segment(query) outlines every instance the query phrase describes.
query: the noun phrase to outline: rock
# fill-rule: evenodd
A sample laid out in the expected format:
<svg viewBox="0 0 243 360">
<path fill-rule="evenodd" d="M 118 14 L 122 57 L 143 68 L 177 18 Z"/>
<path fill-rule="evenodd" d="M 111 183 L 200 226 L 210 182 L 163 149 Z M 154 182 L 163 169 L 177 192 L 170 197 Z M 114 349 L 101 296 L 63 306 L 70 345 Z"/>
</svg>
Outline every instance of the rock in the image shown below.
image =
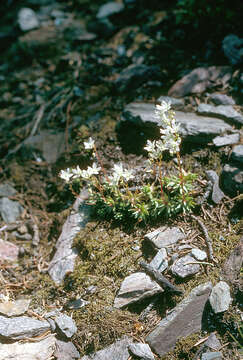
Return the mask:
<svg viewBox="0 0 243 360">
<path fill-rule="evenodd" d="M 196 248 L 195 248 L 191 250 L 191 254 L 195 259 L 199 261 L 203 261 L 207 259 L 207 255 L 206 252 Z"/>
<path fill-rule="evenodd" d="M 203 353 L 201 357 L 201 360 L 219 360 L 223 359 L 222 354 L 221 352 L 205 352 L 207 353 Z"/>
<path fill-rule="evenodd" d="M 224 84 L 228 83 L 231 78 L 232 74 L 232 69 L 227 66 L 210 66 L 212 67 L 204 68 L 200 67 L 195 69 L 176 82 L 168 91 L 168 95 L 174 97 L 183 97 L 190 94 L 201 93 L 219 83 L 223 83 Z"/>
<path fill-rule="evenodd" d="M 216 106 L 202 103 L 198 106 L 197 110 L 198 114 L 202 115 L 211 116 L 215 116 L 239 126 L 243 126 L 243 115 L 235 110 L 231 105 L 220 105 Z"/>
<path fill-rule="evenodd" d="M 202 319 L 204 308 L 212 288 L 212 283 L 206 283 L 200 285 L 192 290 L 188 297 L 186 298 L 173 309 L 146 338 L 146 340 L 152 349 L 154 351 L 160 356 L 162 356 L 173 349 L 178 339 L 188 336 L 202 329 Z"/>
<path fill-rule="evenodd" d="M 39 27 L 39 22 L 37 17 L 35 13 L 32 9 L 28 8 L 23 8 L 19 11 L 18 16 L 18 22 L 19 26 L 22 31 L 27 31 L 32 30 L 38 27 Z"/>
<path fill-rule="evenodd" d="M 56 349 L 54 355 L 57 360 L 67 360 L 80 359 L 80 355 L 78 351 L 74 345 L 71 341 L 65 342 L 66 341 L 57 340 L 56 343 Z"/>
<path fill-rule="evenodd" d="M 20 234 L 16 231 L 14 231 L 10 234 L 15 237 L 16 237 L 16 239 L 24 240 L 28 241 L 32 240 L 32 235 L 28 233 L 24 234 Z"/>
<path fill-rule="evenodd" d="M 99 19 L 102 19 L 110 16 L 121 12 L 124 8 L 124 4 L 120 2 L 110 2 L 106 3 L 100 7 L 98 13 L 96 17 Z"/>
<path fill-rule="evenodd" d="M 14 222 L 18 219 L 21 214 L 23 210 L 22 206 L 19 203 L 19 202 L 11 200 L 6 197 L 2 197 L 1 199 L 0 197 L 0 213 L 4 221 L 4 222 L 9 223 Z"/>
<path fill-rule="evenodd" d="M 204 344 L 206 346 L 212 350 L 215 350 L 216 351 L 220 349 L 222 345 L 221 344 L 216 335 L 214 334 L 216 333 L 211 333 L 208 338 Z"/>
<path fill-rule="evenodd" d="M 63 132 L 59 133 L 53 133 L 49 130 L 43 130 L 37 135 L 31 136 L 26 139 L 23 144 L 29 146 L 30 146 L 42 152 L 42 154 L 44 158 L 48 163 L 52 164 L 56 163 L 56 162 L 65 149 L 64 133 Z"/>
<path fill-rule="evenodd" d="M 234 133 L 236 134 L 231 134 L 222 136 L 218 136 L 213 139 L 213 144 L 218 147 L 229 145 L 235 144 L 239 142 L 240 140 L 240 134 L 238 133 Z"/>
<path fill-rule="evenodd" d="M 239 65 L 243 60 L 243 39 L 240 39 L 238 36 L 231 34 L 229 35 L 228 35 L 223 39 L 222 46 L 225 56 L 227 57 L 231 65 Z"/>
<path fill-rule="evenodd" d="M 195 263 L 195 259 L 189 255 L 187 255 L 179 259 L 171 266 L 171 270 L 174 275 L 179 277 L 182 278 L 186 278 L 186 277 L 194 275 L 200 271 L 200 265 L 198 264 L 192 264 Z"/>
<path fill-rule="evenodd" d="M 127 105 L 122 114 L 121 119 L 117 125 L 116 130 L 118 133 L 119 140 L 127 149 L 136 153 L 143 151 L 147 139 L 154 139 L 160 137 L 159 126 L 158 127 L 159 120 L 154 115 L 155 106 L 150 103 L 138 103 L 134 102 Z M 185 142 L 204 144 L 208 143 L 217 136 L 223 134 L 227 131 L 232 131 L 233 128 L 220 119 L 201 116 L 199 116 L 193 113 L 185 113 L 177 110 L 175 116 L 178 124 L 180 124 L 180 134 Z"/>
<path fill-rule="evenodd" d="M 51 328 L 47 321 L 42 321 L 30 318 L 25 316 L 17 317 L 7 318 L 3 316 L 0 316 L 0 337 L 5 340 L 19 340 L 27 338 L 31 338 L 42 334 Z"/>
<path fill-rule="evenodd" d="M 184 233 L 178 228 L 176 227 L 168 228 L 170 227 L 163 226 L 150 233 L 146 234 L 144 237 L 144 239 L 149 241 L 155 248 L 160 249 L 171 245 L 176 243 L 180 240 L 184 239 L 185 237 Z"/>
<path fill-rule="evenodd" d="M 51 359 L 55 351 L 56 342 L 55 336 L 51 334 L 42 340 L 33 342 L 23 342 L 25 343 L 16 342 L 9 344 L 0 344 L 0 360 L 12 360 L 10 359 L 19 360 L 46 360 Z"/>
<path fill-rule="evenodd" d="M 211 99 L 215 104 L 216 105 L 235 105 L 235 102 L 233 98 L 227 95 L 218 93 L 211 93 L 213 94 L 209 94 L 209 99 Z"/>
<path fill-rule="evenodd" d="M 77 329 L 76 325 L 74 321 L 70 316 L 63 314 L 60 315 L 54 318 L 55 324 L 56 322 L 57 327 L 61 333 L 62 334 L 64 334 L 67 338 L 71 338 L 77 331 Z"/>
<path fill-rule="evenodd" d="M 220 182 L 225 193 L 233 197 L 238 195 L 239 194 L 243 193 L 243 172 L 242 168 L 235 166 L 237 165 L 231 164 L 226 164 L 223 169 L 220 176 Z"/>
<path fill-rule="evenodd" d="M 150 263 L 150 267 L 151 266 L 156 270 L 157 270 L 162 273 L 168 266 L 167 255 L 166 249 L 165 248 L 161 248 L 157 253 L 155 257 L 154 257 Z"/>
<path fill-rule="evenodd" d="M 80 360 L 128 360 L 130 356 L 128 350 L 128 346 L 133 342 L 132 338 L 126 337 L 122 339 L 117 341 L 111 345 L 101 350 L 96 352 L 95 354 L 83 356 Z"/>
<path fill-rule="evenodd" d="M 32 299 L 18 299 L 20 300 L 10 301 L 0 302 L 0 314 L 10 317 L 14 316 L 18 316 L 23 314 L 28 310 L 31 300 Z"/>
<path fill-rule="evenodd" d="M 80 298 L 79 299 L 73 300 L 68 301 L 66 305 L 65 303 L 65 307 L 69 309 L 79 309 L 87 305 L 88 303 L 89 305 L 89 301 L 86 301 Z"/>
<path fill-rule="evenodd" d="M 219 187 L 219 178 L 216 172 L 212 170 L 205 171 L 205 172 L 208 179 L 211 182 L 212 186 L 212 192 L 211 196 L 212 200 L 215 204 L 219 204 L 223 198 L 225 196 L 223 192 Z"/>
<path fill-rule="evenodd" d="M 151 78 L 155 77 L 158 72 L 158 70 L 156 66 L 149 66 L 142 64 L 133 64 L 131 65 L 130 65 L 121 72 L 116 80 L 114 81 L 115 87 L 118 92 L 122 92 L 133 89 L 136 89 L 144 83 L 151 79 Z"/>
<path fill-rule="evenodd" d="M 212 308 L 215 313 L 219 313 L 228 310 L 229 306 L 232 301 L 230 294 L 230 288 L 226 282 L 222 281 L 219 281 L 213 288 L 209 298 L 210 303 Z"/>
<path fill-rule="evenodd" d="M 16 194 L 17 192 L 11 185 L 7 183 L 2 183 L 4 184 L 0 184 L 0 197 L 10 197 Z"/>
<path fill-rule="evenodd" d="M 168 96 L 160 96 L 157 101 L 157 102 L 161 103 L 162 101 L 169 102 L 174 110 L 182 110 L 184 108 L 185 104 L 185 103 L 184 99 L 180 99 Z"/>
<path fill-rule="evenodd" d="M 19 253 L 19 247 L 14 244 L 4 240 L 0 239 L 0 263 L 4 261 L 17 261 Z"/>
<path fill-rule="evenodd" d="M 234 146 L 231 154 L 231 158 L 229 158 L 233 161 L 235 161 L 242 165 L 243 165 L 243 145 L 239 144 L 241 145 L 238 145 Z"/>
<path fill-rule="evenodd" d="M 133 355 L 143 360 L 153 360 L 155 359 L 151 350 L 148 344 L 142 343 L 132 343 L 134 344 L 130 344 L 128 348 L 132 355 Z"/>
<path fill-rule="evenodd" d="M 241 275 L 241 270 L 243 262 L 243 235 L 240 240 L 239 246 L 238 244 L 231 253 L 229 257 L 225 262 L 223 266 L 222 273 L 221 272 L 223 279 L 224 279 L 234 286 L 235 285 L 239 282 L 241 282 L 242 286 L 242 290 L 243 288 L 243 283 Z"/>
<path fill-rule="evenodd" d="M 57 250 L 54 256 L 49 265 L 48 271 L 52 279 L 58 284 L 62 282 L 66 274 L 72 272 L 74 268 L 75 262 L 77 255 L 76 249 L 72 247 L 73 241 L 77 233 L 86 225 L 89 220 L 90 211 L 90 207 L 85 204 L 85 191 L 75 201 L 71 215 L 67 219 L 63 226 L 62 231 L 55 246 Z"/>
<path fill-rule="evenodd" d="M 126 306 L 152 296 L 159 293 L 163 292 L 163 290 L 156 282 L 151 280 L 149 276 L 142 272 L 137 272 L 126 277 L 123 281 L 121 285 L 117 295 L 114 301 L 114 308 L 122 308 Z"/>
</svg>

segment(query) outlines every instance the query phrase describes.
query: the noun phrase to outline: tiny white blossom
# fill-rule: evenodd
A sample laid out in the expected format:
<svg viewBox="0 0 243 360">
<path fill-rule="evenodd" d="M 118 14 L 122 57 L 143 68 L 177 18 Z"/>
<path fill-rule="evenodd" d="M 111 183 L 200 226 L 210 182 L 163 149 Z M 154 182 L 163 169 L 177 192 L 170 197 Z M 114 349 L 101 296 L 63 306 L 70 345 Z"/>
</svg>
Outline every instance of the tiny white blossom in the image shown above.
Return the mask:
<svg viewBox="0 0 243 360">
<path fill-rule="evenodd" d="M 94 149 L 95 141 L 90 137 L 87 142 L 84 142 L 84 145 L 85 149 L 90 150 L 90 149 Z"/>
<path fill-rule="evenodd" d="M 69 181 L 72 177 L 73 176 L 72 169 L 68 168 L 65 170 L 61 170 L 59 174 L 60 177 L 67 182 L 69 182 Z"/>
<path fill-rule="evenodd" d="M 98 175 L 100 170 L 101 170 L 101 167 L 98 167 L 96 163 L 93 163 L 91 167 L 89 165 L 87 169 L 88 170 L 83 170 L 81 171 L 81 175 L 84 179 L 88 180 L 89 179 L 94 175 Z"/>
<path fill-rule="evenodd" d="M 73 177 L 75 179 L 81 177 L 82 177 L 82 171 L 78 165 L 77 167 L 72 169 Z"/>
<path fill-rule="evenodd" d="M 169 111 L 171 107 L 171 104 L 168 102 L 162 101 L 160 105 L 156 105 L 156 110 L 160 112 L 161 113 L 165 113 Z"/>
<path fill-rule="evenodd" d="M 152 141 L 148 140 L 146 146 L 143 148 L 150 153 L 151 151 L 151 153 L 155 152 L 155 141 Z"/>
<path fill-rule="evenodd" d="M 128 181 L 134 178 L 134 175 L 132 173 L 134 172 L 131 170 L 124 170 L 123 177 L 126 181 Z"/>
</svg>

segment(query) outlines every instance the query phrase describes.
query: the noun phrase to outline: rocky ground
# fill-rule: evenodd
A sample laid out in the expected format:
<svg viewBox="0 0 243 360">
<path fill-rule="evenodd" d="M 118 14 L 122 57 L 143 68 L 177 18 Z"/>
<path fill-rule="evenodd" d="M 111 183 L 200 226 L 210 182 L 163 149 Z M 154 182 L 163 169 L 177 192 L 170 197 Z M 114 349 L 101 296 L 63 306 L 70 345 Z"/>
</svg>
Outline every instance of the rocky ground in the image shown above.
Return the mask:
<svg viewBox="0 0 243 360">
<path fill-rule="evenodd" d="M 101 1 L 89 2 L 85 0 L 63 2 L 26 0 L 21 2 L 9 1 L 1 9 L 4 15 L 0 33 L 2 57 L 0 68 L 0 153 L 0 359 L 65 360 L 201 359 L 240 359 L 242 355 L 242 281 L 241 276 L 243 245 L 242 229 L 243 151 L 242 40 L 239 36 L 241 4 L 236 1 L 227 22 L 215 24 L 221 19 L 220 6 L 213 16 L 191 18 L 196 12 L 183 14 L 176 1 L 163 3 L 128 0 L 105 4 Z M 139 186 L 144 178 L 147 153 L 143 149 L 147 139 L 156 139 L 160 135 L 154 115 L 155 105 L 163 100 L 170 101 L 180 125 L 182 165 L 185 170 L 196 173 L 194 197 L 197 205 L 192 213 L 146 224 L 120 223 L 92 216 L 85 189 L 71 188 L 57 176 L 61 169 L 78 165 L 84 169 L 91 161 L 82 144 L 91 136 L 95 139 L 104 167 L 108 170 L 121 161 L 136 172 L 133 186 Z M 177 160 L 166 154 L 163 169 L 165 174 L 173 173 Z"/>
</svg>

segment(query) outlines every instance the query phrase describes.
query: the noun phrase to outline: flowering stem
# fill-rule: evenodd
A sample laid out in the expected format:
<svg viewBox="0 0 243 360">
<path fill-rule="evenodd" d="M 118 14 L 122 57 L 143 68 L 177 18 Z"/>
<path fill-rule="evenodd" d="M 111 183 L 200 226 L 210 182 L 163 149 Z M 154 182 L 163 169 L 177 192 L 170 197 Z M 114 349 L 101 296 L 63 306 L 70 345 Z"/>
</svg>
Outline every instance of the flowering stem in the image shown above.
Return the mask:
<svg viewBox="0 0 243 360">
<path fill-rule="evenodd" d="M 181 160 L 180 153 L 178 152 L 176 152 L 177 158 L 179 169 L 180 185 L 182 190 L 182 194 L 183 204 L 185 203 L 185 194 L 183 184 L 184 186 L 183 170 L 182 172 Z"/>
<path fill-rule="evenodd" d="M 161 197 L 164 203 L 167 205 L 167 201 L 166 201 L 163 188 L 162 174 L 161 159 L 158 163 L 159 175 L 159 181 L 160 185 Z"/>
<path fill-rule="evenodd" d="M 95 145 L 94 144 L 94 149 L 93 147 L 95 154 L 95 155 L 100 166 L 104 174 L 105 178 L 108 183 L 110 183 L 109 179 L 107 175 L 106 169 L 105 169 L 102 161 L 100 157 L 99 156 L 98 152 Z"/>
</svg>

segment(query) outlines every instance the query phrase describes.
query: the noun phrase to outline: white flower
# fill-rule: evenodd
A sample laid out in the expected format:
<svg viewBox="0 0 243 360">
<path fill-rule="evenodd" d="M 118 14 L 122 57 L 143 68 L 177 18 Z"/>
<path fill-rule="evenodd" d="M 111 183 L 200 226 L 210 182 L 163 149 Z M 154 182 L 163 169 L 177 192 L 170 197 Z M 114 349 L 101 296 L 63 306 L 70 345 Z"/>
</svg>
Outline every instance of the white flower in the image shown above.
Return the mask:
<svg viewBox="0 0 243 360">
<path fill-rule="evenodd" d="M 151 151 L 151 153 L 155 152 L 155 141 L 152 141 L 148 140 L 146 146 L 143 148 L 150 153 Z"/>
<path fill-rule="evenodd" d="M 89 150 L 90 149 L 94 149 L 95 141 L 90 137 L 87 142 L 84 142 L 84 145 L 85 149 Z"/>
<path fill-rule="evenodd" d="M 165 113 L 169 111 L 171 107 L 171 106 L 170 102 L 166 103 L 168 102 L 163 101 L 162 100 L 161 105 L 156 105 L 156 110 L 157 110 L 161 113 Z"/>
<path fill-rule="evenodd" d="M 75 179 L 81 177 L 82 177 L 82 171 L 78 165 L 76 168 L 72 169 L 73 177 Z"/>
<path fill-rule="evenodd" d="M 68 168 L 65 170 L 61 170 L 59 174 L 60 177 L 67 182 L 69 182 L 69 181 L 72 177 L 73 176 L 72 169 Z"/>
<path fill-rule="evenodd" d="M 101 170 L 101 167 L 98 167 L 96 163 L 93 163 L 91 167 L 89 165 L 87 169 L 88 170 L 83 170 L 81 171 L 81 175 L 84 179 L 88 180 L 89 179 L 94 175 L 98 175 L 100 170 Z"/>
<path fill-rule="evenodd" d="M 128 181 L 134 178 L 134 175 L 132 173 L 134 172 L 131 170 L 124 170 L 123 177 L 126 181 Z"/>
<path fill-rule="evenodd" d="M 134 178 L 134 175 L 132 175 L 133 170 L 128 170 L 123 168 L 123 164 L 121 163 L 117 164 L 115 164 L 113 168 L 113 174 L 108 177 L 109 180 L 111 185 L 118 185 L 120 179 L 122 178 L 127 181 L 128 181 L 133 178 Z"/>
</svg>

